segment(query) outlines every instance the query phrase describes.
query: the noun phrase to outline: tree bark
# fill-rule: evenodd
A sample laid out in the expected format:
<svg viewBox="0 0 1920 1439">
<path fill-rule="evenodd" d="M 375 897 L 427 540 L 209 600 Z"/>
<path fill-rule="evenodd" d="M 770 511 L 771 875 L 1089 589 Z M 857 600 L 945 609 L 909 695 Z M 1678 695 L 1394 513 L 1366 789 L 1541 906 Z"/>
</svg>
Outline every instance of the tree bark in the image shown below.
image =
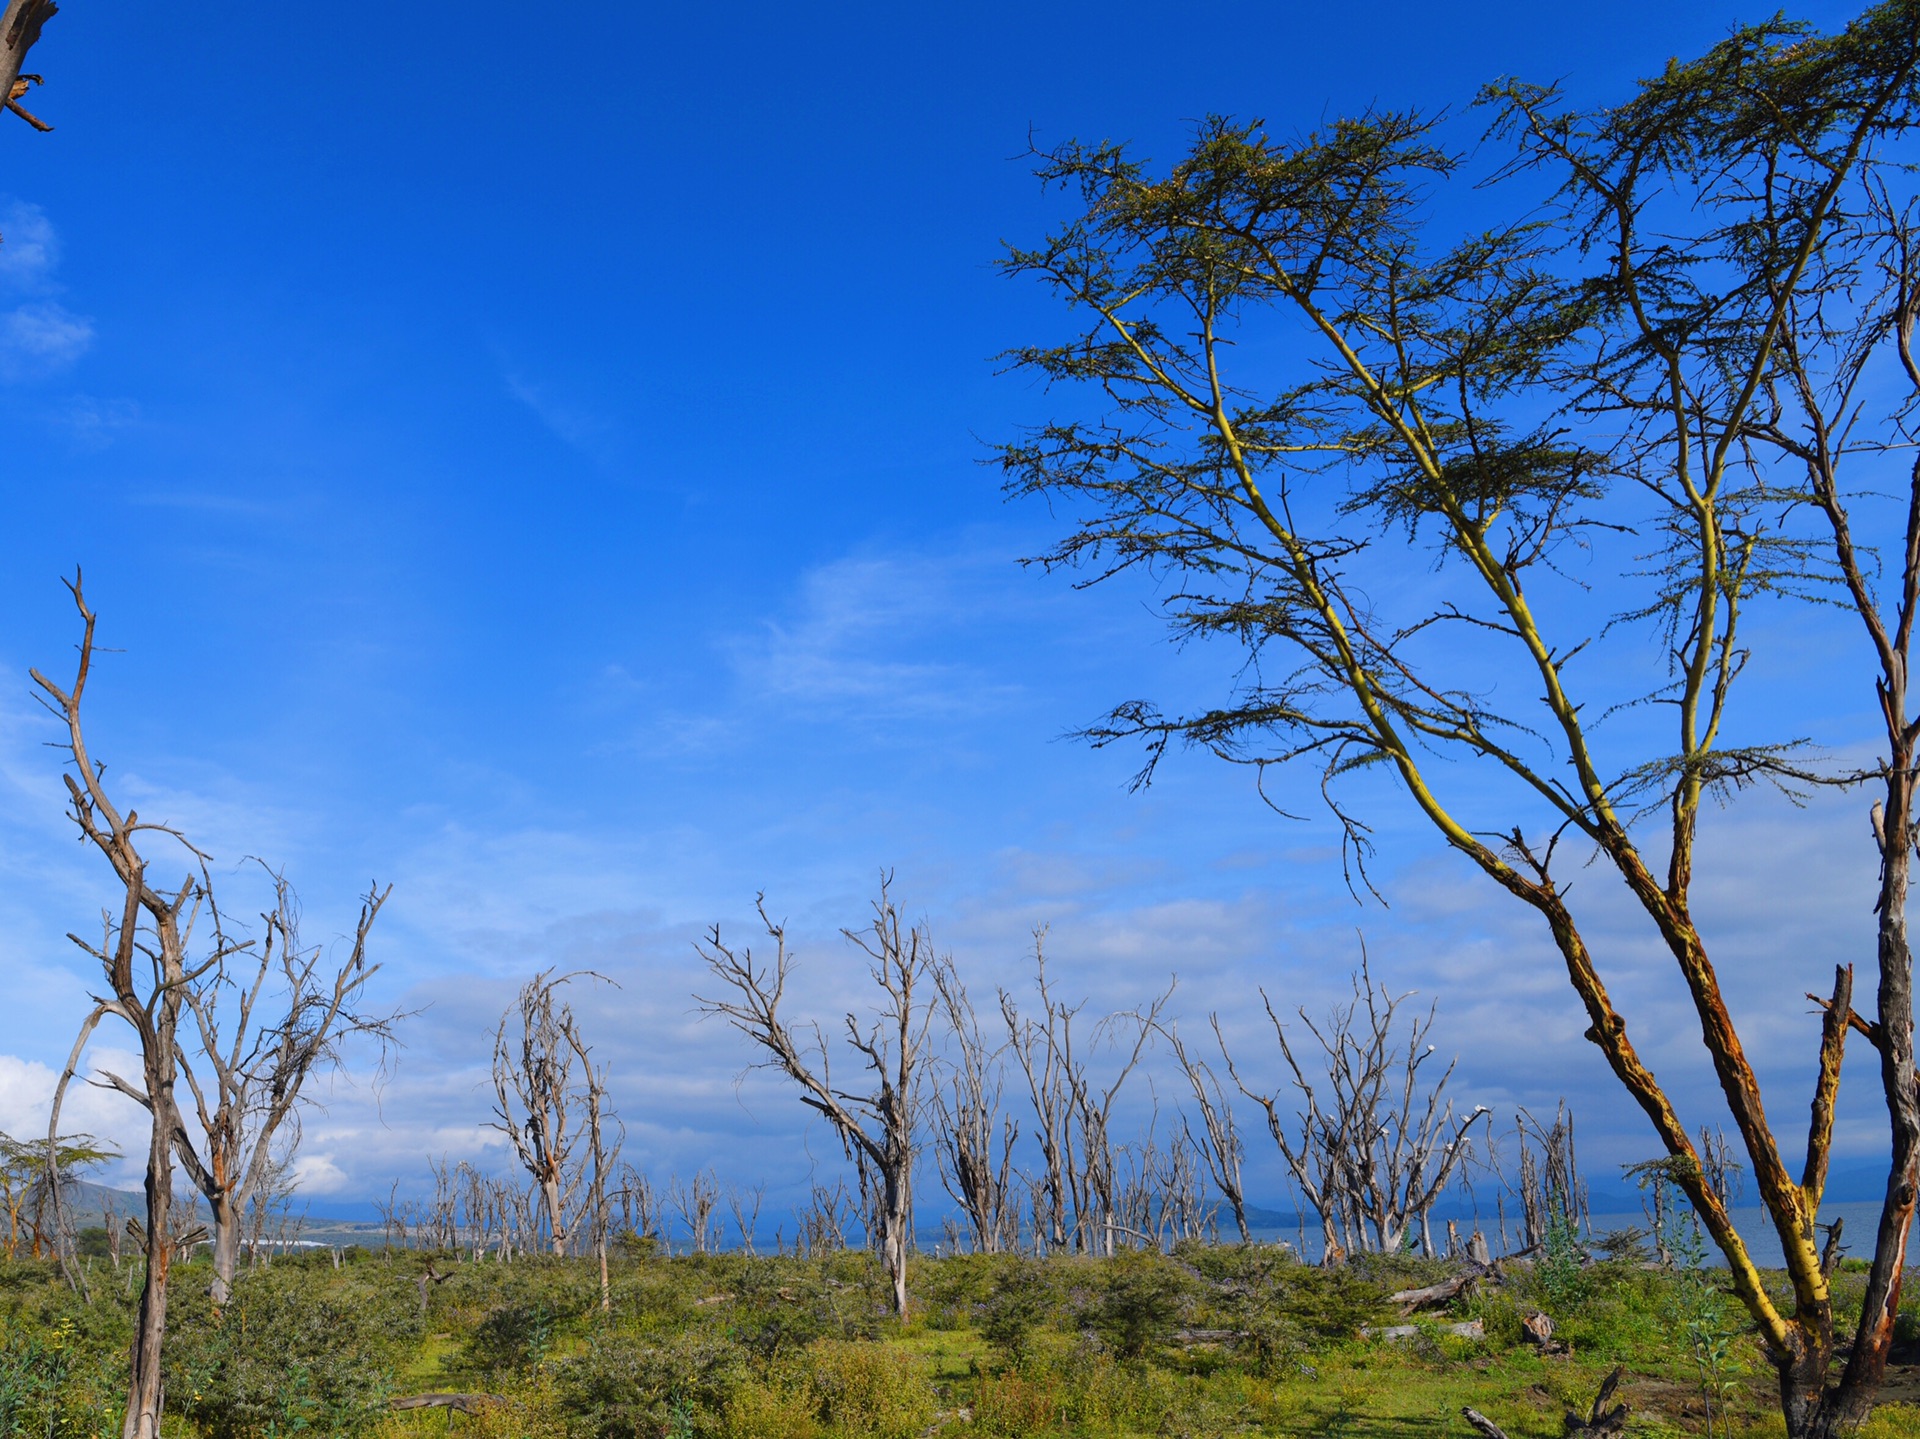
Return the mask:
<svg viewBox="0 0 1920 1439">
<path fill-rule="evenodd" d="M 171 1255 L 170 1214 L 173 1181 L 170 1127 L 161 1109 L 155 1108 L 152 1119 L 149 1158 L 145 1181 L 146 1221 L 144 1240 L 146 1264 L 132 1351 L 128 1402 L 123 1425 L 123 1439 L 158 1439 L 163 1399 L 161 1357 L 166 1318 Z M 159 1090 L 150 1080 L 150 1093 Z"/>
<path fill-rule="evenodd" d="M 216 1308 L 225 1305 L 231 1297 L 242 1236 L 242 1216 L 230 1192 L 220 1192 L 217 1197 L 210 1197 L 211 1219 L 211 1234 L 210 1247 L 214 1273 L 211 1289 L 211 1299 Z"/>
<path fill-rule="evenodd" d="M 21 72 L 28 52 L 37 40 L 43 25 L 58 9 L 52 0 L 7 0 L 4 11 L 0 11 L 0 104 L 6 103 Z"/>
</svg>

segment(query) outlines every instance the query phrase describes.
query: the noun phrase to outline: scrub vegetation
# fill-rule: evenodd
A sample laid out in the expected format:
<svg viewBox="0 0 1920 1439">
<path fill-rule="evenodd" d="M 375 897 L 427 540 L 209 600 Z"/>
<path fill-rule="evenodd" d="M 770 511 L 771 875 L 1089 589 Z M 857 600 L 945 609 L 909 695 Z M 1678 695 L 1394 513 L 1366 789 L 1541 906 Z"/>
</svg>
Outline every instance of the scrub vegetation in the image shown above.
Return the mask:
<svg viewBox="0 0 1920 1439">
<path fill-rule="evenodd" d="M 1781 1428 L 1770 1370 L 1720 1272 L 1630 1253 L 1562 1266 L 1509 1262 L 1447 1303 L 1406 1318 L 1392 1295 L 1458 1278 L 1463 1264 L 1411 1256 L 1364 1255 L 1332 1268 L 1303 1264 L 1282 1246 L 1196 1244 L 1099 1256 L 961 1255 L 911 1260 L 912 1309 L 902 1321 L 882 1258 L 863 1250 L 757 1257 L 736 1253 L 665 1257 L 630 1234 L 610 1261 L 610 1306 L 602 1309 L 600 1267 L 592 1259 L 531 1254 L 509 1260 L 424 1250 L 306 1250 L 238 1274 L 227 1306 L 212 1306 L 213 1266 L 205 1257 L 177 1265 L 164 1371 L 163 1434 L 228 1439 L 295 1433 L 524 1439 L 707 1435 L 743 1439 L 914 1439 L 927 1435 L 1469 1435 L 1468 1406 L 1512 1437 L 1563 1435 L 1569 1413 L 1585 1422 L 1606 1378 L 1620 1365 L 1628 1434 L 1777 1435 Z M 139 1263 L 92 1256 L 91 1302 L 61 1283 L 50 1262 L 0 1264 L 0 1433 L 73 1438 L 116 1433 L 121 1423 Z M 1890 1392 L 1863 1432 L 1878 1439 L 1917 1432 L 1920 1408 Z M 1864 1266 L 1846 1265 L 1835 1279 L 1841 1308 L 1864 1294 Z M 1900 1317 L 1903 1346 L 1920 1334 L 1920 1314 Z M 1543 1312 L 1555 1321 L 1546 1345 L 1529 1336 Z"/>
</svg>

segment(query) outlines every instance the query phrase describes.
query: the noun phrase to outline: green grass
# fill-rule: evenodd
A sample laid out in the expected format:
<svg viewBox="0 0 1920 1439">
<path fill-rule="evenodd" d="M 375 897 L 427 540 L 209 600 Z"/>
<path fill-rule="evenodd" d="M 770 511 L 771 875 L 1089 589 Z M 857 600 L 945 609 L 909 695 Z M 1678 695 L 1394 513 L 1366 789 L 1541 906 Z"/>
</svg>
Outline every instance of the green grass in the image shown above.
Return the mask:
<svg viewBox="0 0 1920 1439">
<path fill-rule="evenodd" d="M 1466 1299 L 1409 1343 L 1366 1340 L 1361 1326 L 1395 1320 L 1384 1296 L 1439 1272 L 1430 1262 L 1370 1259 L 1330 1273 L 1295 1264 L 1278 1250 L 1221 1247 L 1115 1259 L 920 1259 L 912 1275 L 916 1311 L 904 1325 L 889 1317 L 883 1276 L 863 1253 L 812 1260 L 714 1256 L 623 1260 L 614 1269 L 611 1313 L 601 1312 L 596 1269 L 581 1261 L 433 1262 L 454 1277 L 434 1288 L 424 1316 L 414 1281 L 427 1255 L 357 1254 L 337 1270 L 322 1256 L 285 1259 L 244 1278 L 223 1314 L 210 1308 L 204 1262 L 177 1268 L 168 1349 L 167 1439 L 332 1439 L 927 1439 L 934 1435 L 1116 1439 L 1239 1434 L 1391 1439 L 1468 1435 L 1463 1405 L 1490 1415 L 1515 1439 L 1559 1437 L 1568 1408 L 1584 1412 L 1608 1370 L 1624 1364 L 1635 1435 L 1705 1435 L 1709 1401 L 1716 1433 L 1747 1439 L 1780 1434 L 1767 1369 L 1712 1274 L 1673 1274 L 1599 1263 L 1573 1276 L 1528 1276 Z M 68 1292 L 45 1265 L 0 1264 L 0 1438 L 75 1439 L 116 1434 L 132 1302 L 95 1261 L 92 1301 Z M 390 1396 L 449 1390 L 502 1396 L 480 1415 L 388 1410 Z M 1573 1354 L 1547 1358 L 1521 1340 L 1520 1316 L 1539 1307 L 1553 1315 Z M 1904 1405 L 1878 1414 L 1866 1439 L 1920 1433 L 1920 1412 Z M 1480 1318 L 1484 1340 L 1454 1339 L 1438 1322 Z"/>
</svg>

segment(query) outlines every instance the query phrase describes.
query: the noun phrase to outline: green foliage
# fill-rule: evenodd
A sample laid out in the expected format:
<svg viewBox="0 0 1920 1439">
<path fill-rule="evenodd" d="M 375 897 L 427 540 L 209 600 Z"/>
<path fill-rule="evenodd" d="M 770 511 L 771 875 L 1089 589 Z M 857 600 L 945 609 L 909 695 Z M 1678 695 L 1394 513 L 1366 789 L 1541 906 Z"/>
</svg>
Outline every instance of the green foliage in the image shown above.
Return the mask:
<svg viewBox="0 0 1920 1439">
<path fill-rule="evenodd" d="M 691 1431 L 695 1414 L 715 1414 L 723 1408 L 741 1374 L 741 1355 L 721 1335 L 703 1327 L 663 1337 L 605 1330 L 590 1337 L 584 1350 L 554 1363 L 554 1389 L 564 1411 L 579 1416 L 591 1434 L 606 1436 L 641 1433 L 668 1434 Z"/>
<path fill-rule="evenodd" d="M 1699 1413 L 1700 1358 L 1717 1367 L 1713 1431 L 1736 1435 L 1769 1405 L 1765 1381 L 1711 1272 L 1647 1270 L 1628 1260 L 1590 1265 L 1558 1322 L 1576 1357 L 1543 1361 L 1519 1339 L 1519 1312 L 1544 1304 L 1538 1271 L 1475 1294 L 1434 1322 L 1481 1316 L 1486 1341 L 1367 1342 L 1359 1327 L 1398 1317 L 1385 1293 L 1436 1278 L 1445 1266 L 1408 1256 L 1366 1257 L 1334 1270 L 1303 1265 L 1281 1248 L 1184 1246 L 1177 1259 L 1143 1251 L 1114 1258 L 990 1256 L 916 1260 L 915 1289 L 944 1314 L 940 1327 L 894 1322 L 868 1256 L 655 1258 L 614 1263 L 611 1313 L 600 1311 L 597 1266 L 580 1261 L 457 1262 L 420 1317 L 417 1255 L 375 1253 L 354 1264 L 286 1259 L 240 1280 L 234 1300 L 216 1317 L 203 1294 L 204 1264 L 178 1269 L 168 1347 L 168 1439 L 280 1439 L 289 1432 L 402 1439 L 864 1439 L 975 1432 L 996 1439 L 1425 1433 L 1464 1404 L 1497 1414 L 1515 1435 L 1556 1429 L 1561 1401 L 1585 1403 L 1612 1362 L 1691 1393 L 1689 1413 Z M 92 1303 L 68 1291 L 46 1265 L 0 1266 L 0 1439 L 115 1439 L 136 1286 L 96 1281 Z M 386 1396 L 453 1390 L 503 1396 L 480 1413 L 386 1412 Z"/>
<path fill-rule="evenodd" d="M 367 1432 L 383 1417 L 392 1382 L 393 1343 L 419 1334 L 399 1293 L 377 1286 L 344 1283 L 317 1288 L 291 1266 L 240 1277 L 231 1301 L 217 1313 L 203 1295 L 188 1296 L 180 1285 L 171 1308 L 164 1364 L 169 1409 L 187 1416 L 209 1439 L 254 1439 L 268 1435 L 348 1436 Z"/>
<path fill-rule="evenodd" d="M 1187 1272 L 1156 1251 L 1126 1251 L 1107 1262 L 1099 1300 L 1089 1317 L 1094 1328 L 1122 1357 L 1132 1359 L 1142 1357 L 1151 1346 L 1164 1342 L 1179 1322 L 1191 1285 Z"/>
<path fill-rule="evenodd" d="M 821 1417 L 841 1433 L 873 1439 L 916 1439 L 933 1420 L 934 1397 L 923 1366 L 913 1355 L 869 1344 L 829 1342 L 816 1347 L 810 1354 L 814 1390 L 819 1400 Z"/>
<path fill-rule="evenodd" d="M 543 1305 L 514 1302 L 495 1307 L 480 1321 L 466 1341 L 464 1357 L 467 1367 L 480 1374 L 490 1376 L 530 1370 L 543 1362 L 551 1349 L 553 1334 L 553 1318 Z"/>
<path fill-rule="evenodd" d="M 1579 1237 L 1576 1221 L 1559 1202 L 1549 1202 L 1543 1254 L 1535 1269 L 1535 1275 L 1542 1293 L 1554 1313 L 1563 1313 L 1579 1302 L 1586 1292 L 1585 1268 L 1589 1256 Z"/>
<path fill-rule="evenodd" d="M 997 1265 L 988 1291 L 978 1307 L 977 1329 L 981 1336 L 1016 1363 L 1029 1353 L 1033 1332 L 1055 1306 L 1042 1261 L 1013 1256 Z"/>
<path fill-rule="evenodd" d="M 89 1353 L 78 1325 L 71 1317 L 62 1316 L 46 1334 L 29 1334 L 10 1328 L 0 1341 L 0 1435 L 39 1439 L 88 1439 L 117 1432 L 119 1426 L 111 1367 L 98 1355 Z"/>
</svg>

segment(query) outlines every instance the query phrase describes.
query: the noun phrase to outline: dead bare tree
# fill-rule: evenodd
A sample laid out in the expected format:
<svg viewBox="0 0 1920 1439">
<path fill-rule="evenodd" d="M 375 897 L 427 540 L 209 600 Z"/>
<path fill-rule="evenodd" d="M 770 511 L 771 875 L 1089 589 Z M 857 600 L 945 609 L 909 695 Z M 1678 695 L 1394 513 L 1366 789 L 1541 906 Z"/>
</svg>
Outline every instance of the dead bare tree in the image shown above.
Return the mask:
<svg viewBox="0 0 1920 1439">
<path fill-rule="evenodd" d="M 1108 1134 L 1118 1095 L 1139 1062 L 1173 986 L 1143 1011 L 1109 1016 L 1095 1024 L 1087 1048 L 1095 1050 L 1112 1041 L 1125 1058 L 1104 1089 L 1089 1076 L 1085 1052 L 1076 1048 L 1074 1022 L 1086 1004 L 1069 1005 L 1053 996 L 1046 970 L 1043 928 L 1035 931 L 1036 984 L 1041 1018 L 1023 1018 L 1013 997 L 1002 989 L 998 999 L 1013 1053 L 1027 1083 L 1035 1114 L 1042 1170 L 1035 1182 L 1035 1245 L 1058 1251 L 1068 1247 L 1105 1254 L 1113 1253 L 1118 1200 L 1114 1149 Z M 1131 1049 L 1120 1036 L 1129 1026 L 1134 1030 Z"/>
<path fill-rule="evenodd" d="M 576 1125 L 580 1104 L 571 1067 L 580 1055 L 571 1032 L 575 1026 L 570 1009 L 555 1004 L 556 990 L 582 974 L 602 978 L 585 971 L 555 977 L 546 969 L 526 983 L 496 1030 L 493 1060 L 496 1117 L 490 1126 L 505 1134 L 540 1195 L 550 1251 L 557 1257 L 567 1252 L 574 1197 L 584 1171 L 571 1160 L 579 1135 Z M 509 1043 L 508 1024 L 518 1012 L 518 1038 Z"/>
<path fill-rule="evenodd" d="M 212 1236 L 213 1300 L 219 1306 L 230 1296 L 249 1203 L 260 1193 L 275 1167 L 287 1167 L 299 1143 L 299 1107 L 308 1101 L 306 1086 L 316 1072 L 339 1066 L 342 1043 L 356 1037 L 374 1040 L 384 1051 L 392 1042 L 397 1013 L 362 1009 L 366 987 L 382 966 L 365 962 L 368 935 L 392 888 L 369 887 L 348 953 L 337 965 L 323 963 L 323 949 L 301 943 L 299 902 L 284 874 L 259 865 L 271 877 L 274 899 L 259 942 L 219 944 L 219 959 L 183 993 L 197 1032 L 197 1046 L 178 1046 L 179 1072 L 190 1090 L 201 1135 L 197 1145 L 183 1129 L 175 1138 L 176 1158 L 208 1206 Z M 145 1105 L 144 1091 L 118 1076 L 105 1075 L 112 1087 Z M 225 1034 L 222 1006 L 230 997 L 235 1007 Z M 232 972 L 243 965 L 244 979 Z"/>
<path fill-rule="evenodd" d="M 1214 1185 L 1232 1208 L 1242 1244 L 1251 1243 L 1242 1176 L 1244 1150 L 1230 1102 L 1207 1062 L 1188 1053 L 1174 1022 L 1158 1026 L 1192 1092 L 1202 1120 L 1201 1132 L 1196 1137 L 1188 1127 L 1188 1138 L 1206 1164 Z M 1219 1026 L 1217 1013 L 1210 1018 L 1218 1038 Z"/>
<path fill-rule="evenodd" d="M 912 1249 L 912 1176 L 918 1149 L 915 1130 L 930 1007 L 915 994 L 934 963 L 931 939 L 923 926 L 905 927 L 890 894 L 891 876 L 883 874 L 870 928 L 842 932 L 868 956 L 870 976 L 883 997 L 873 1023 L 864 1025 L 852 1012 L 845 1016 L 845 1040 L 871 1078 L 871 1088 L 859 1093 L 836 1088 L 831 1077 L 829 1049 L 819 1025 L 810 1025 L 811 1043 L 806 1043 L 779 1012 L 791 963 L 784 927 L 768 918 L 761 895 L 756 908 L 776 951 L 771 969 L 755 961 L 750 950 L 727 948 L 717 925 L 698 947 L 712 974 L 734 993 L 730 999 L 696 998 L 706 1014 L 722 1017 L 769 1056 L 764 1064 L 783 1073 L 799 1087 L 802 1102 L 828 1120 L 845 1150 L 873 1180 L 878 1246 L 892 1285 L 895 1312 L 904 1318 L 907 1311 L 907 1262 Z"/>
<path fill-rule="evenodd" d="M 938 1121 L 935 1150 L 942 1182 L 967 1217 L 975 1252 L 993 1254 L 1018 1247 L 1019 1207 L 1014 1192 L 1013 1147 L 1019 1133 L 1016 1121 L 1000 1114 L 1003 1083 L 998 1051 L 990 1051 L 981 1033 L 976 1010 L 949 957 L 933 967 L 933 977 L 955 1056 L 931 1090 Z"/>
<path fill-rule="evenodd" d="M 845 1232 L 854 1204 L 843 1179 L 837 1178 L 831 1187 L 816 1182 L 811 1185 L 807 1210 L 797 1212 L 796 1252 L 807 1258 L 837 1252 L 845 1248 Z"/>
<path fill-rule="evenodd" d="M 1365 951 L 1352 980 L 1354 1000 L 1335 1009 L 1323 1029 L 1300 1010 L 1300 1018 L 1320 1046 L 1326 1100 L 1300 1063 L 1264 990 L 1261 994 L 1300 1103 L 1296 1130 L 1281 1117 L 1277 1095 L 1257 1093 L 1242 1082 L 1229 1053 L 1229 1073 L 1243 1094 L 1263 1106 L 1271 1134 L 1294 1177 L 1320 1216 L 1330 1252 L 1338 1234 L 1342 1249 L 1397 1252 L 1411 1222 L 1419 1222 L 1424 1250 L 1434 1253 L 1428 1214 L 1468 1152 L 1467 1129 L 1485 1111 L 1479 1107 L 1456 1123 L 1451 1101 L 1443 1099 L 1453 1062 L 1430 1085 L 1420 1073 L 1436 1051 L 1426 1040 L 1437 1008 L 1409 1023 L 1403 1045 L 1395 1020 L 1408 994 L 1395 997 L 1372 981 Z"/>
<path fill-rule="evenodd" d="M 619 1186 L 615 1195 L 620 1207 L 622 1233 L 641 1240 L 658 1239 L 662 1209 L 661 1200 L 650 1178 L 632 1164 L 624 1163 L 620 1167 Z"/>
<path fill-rule="evenodd" d="M 687 1232 L 692 1254 L 704 1254 L 708 1252 L 713 1236 L 713 1217 L 719 1202 L 720 1194 L 716 1178 L 705 1171 L 696 1171 L 691 1180 L 683 1184 L 676 1176 L 670 1177 L 667 1188 L 668 1201 L 680 1215 Z"/>
<path fill-rule="evenodd" d="M 765 1183 L 757 1183 L 751 1189 L 743 1191 L 737 1184 L 729 1183 L 726 1188 L 727 1203 L 734 1220 L 744 1253 L 750 1257 L 756 1253 L 757 1222 L 765 1199 Z"/>
<path fill-rule="evenodd" d="M 588 1182 L 587 1215 L 594 1252 L 598 1262 L 602 1312 L 610 1312 L 611 1304 L 607 1253 L 610 1224 L 607 1182 L 608 1169 L 616 1162 L 625 1137 L 623 1132 L 609 1142 L 608 1127 L 621 1128 L 607 1100 L 607 1067 L 596 1066 L 574 1016 L 569 1011 L 563 1015 L 562 1034 L 582 1066 L 589 1158 L 592 1168 Z"/>
<path fill-rule="evenodd" d="M 1126 1056 L 1104 1089 L 1092 1081 L 1085 1066 L 1066 1056 L 1064 1065 L 1078 1134 L 1079 1168 L 1068 1175 L 1074 1199 L 1078 1243 L 1083 1249 L 1110 1256 L 1116 1252 L 1116 1165 L 1110 1135 L 1114 1106 L 1125 1083 L 1137 1068 L 1173 988 L 1171 983 L 1167 991 L 1154 1000 L 1146 1011 L 1109 1016 L 1094 1031 L 1095 1046 L 1107 1039 Z M 1123 1035 L 1129 1025 L 1133 1030 L 1130 1050 Z"/>
<path fill-rule="evenodd" d="M 1013 997 L 1006 990 L 999 991 L 999 1004 L 1012 1049 L 1028 1087 L 1036 1121 L 1035 1138 L 1040 1150 L 1041 1171 L 1032 1181 L 1033 1236 L 1035 1251 L 1062 1252 L 1068 1247 L 1069 1175 L 1076 1172 L 1072 1121 L 1074 1092 L 1068 1077 L 1074 1063 L 1072 1025 L 1081 1006 L 1069 1006 L 1053 998 L 1048 981 L 1044 946 L 1047 929 L 1043 926 L 1034 930 L 1034 953 L 1041 1019 L 1022 1018 Z"/>
<path fill-rule="evenodd" d="M 122 894 L 118 906 L 104 911 L 99 945 L 69 936 L 100 964 L 107 993 L 95 996 L 54 1092 L 47 1154 L 55 1163 L 57 1129 L 67 1087 L 99 1022 L 111 1014 L 131 1029 L 143 1068 L 137 1094 L 150 1115 L 144 1234 L 147 1264 L 130 1359 L 129 1396 L 123 1424 L 124 1439 L 156 1439 L 161 1401 L 160 1357 L 166 1322 L 167 1288 L 173 1251 L 168 1241 L 173 1200 L 173 1154 L 187 1133 L 176 1098 L 180 1025 L 192 991 L 243 945 L 223 933 L 212 900 L 207 857 L 172 827 L 141 820 L 131 808 L 123 813 L 106 790 L 103 768 L 86 749 L 81 709 L 94 655 L 95 616 L 85 602 L 78 572 L 68 587 L 83 623 L 79 658 L 73 685 L 65 689 L 36 670 L 30 672 L 47 705 L 63 724 L 70 769 L 65 776 L 70 816 L 84 840 L 107 860 Z M 159 890 L 148 880 L 149 860 L 140 847 L 146 835 L 179 847 L 185 874 L 177 889 Z M 209 938 L 196 951 L 195 928 L 209 915 Z M 61 1191 L 57 1175 L 50 1175 L 56 1205 Z"/>
</svg>

